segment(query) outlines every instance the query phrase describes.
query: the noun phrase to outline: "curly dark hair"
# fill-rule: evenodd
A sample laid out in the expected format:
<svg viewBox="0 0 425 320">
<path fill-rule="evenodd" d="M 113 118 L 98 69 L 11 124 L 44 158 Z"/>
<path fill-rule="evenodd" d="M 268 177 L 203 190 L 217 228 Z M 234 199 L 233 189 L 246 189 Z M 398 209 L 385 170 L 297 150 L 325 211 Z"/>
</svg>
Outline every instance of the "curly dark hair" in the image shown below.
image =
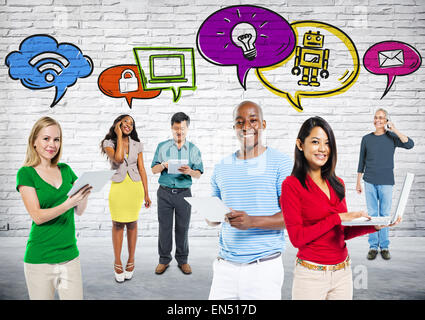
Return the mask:
<svg viewBox="0 0 425 320">
<path fill-rule="evenodd" d="M 112 126 L 110 127 L 109 131 L 101 142 L 100 145 L 101 153 L 105 155 L 105 151 L 103 147 L 103 142 L 106 140 L 112 140 L 116 146 L 117 136 L 115 132 L 115 128 L 116 124 L 124 118 L 128 116 L 132 118 L 133 122 L 133 129 L 129 136 L 134 140 L 140 142 L 136 129 L 136 124 L 134 120 L 134 118 L 127 114 L 122 114 L 115 119 Z"/>
</svg>

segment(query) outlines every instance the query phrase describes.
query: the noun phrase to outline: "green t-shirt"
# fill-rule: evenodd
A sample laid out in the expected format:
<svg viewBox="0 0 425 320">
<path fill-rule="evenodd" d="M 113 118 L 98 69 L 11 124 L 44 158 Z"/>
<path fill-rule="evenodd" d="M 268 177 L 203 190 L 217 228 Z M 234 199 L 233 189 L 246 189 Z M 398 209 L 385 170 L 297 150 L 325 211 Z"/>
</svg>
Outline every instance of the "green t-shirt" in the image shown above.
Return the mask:
<svg viewBox="0 0 425 320">
<path fill-rule="evenodd" d="M 34 221 L 31 228 L 24 258 L 24 262 L 36 264 L 47 263 L 59 263 L 71 260 L 79 256 L 79 252 L 76 243 L 74 215 L 74 207 L 59 216 L 38 226 Z M 16 185 L 17 191 L 20 185 L 27 186 L 35 188 L 41 209 L 46 209 L 55 207 L 65 202 L 68 197 L 67 194 L 72 187 L 73 183 L 77 180 L 77 176 L 67 164 L 62 163 L 58 163 L 62 178 L 62 184 L 58 189 L 46 182 L 41 178 L 33 167 L 21 167 L 17 174 Z"/>
</svg>

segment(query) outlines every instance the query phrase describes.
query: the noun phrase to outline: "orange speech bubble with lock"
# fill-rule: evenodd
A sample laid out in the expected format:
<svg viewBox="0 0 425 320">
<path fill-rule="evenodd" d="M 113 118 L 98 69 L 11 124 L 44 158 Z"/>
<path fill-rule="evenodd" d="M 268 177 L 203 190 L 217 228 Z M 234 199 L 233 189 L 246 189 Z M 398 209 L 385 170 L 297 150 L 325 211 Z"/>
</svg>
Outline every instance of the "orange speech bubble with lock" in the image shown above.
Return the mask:
<svg viewBox="0 0 425 320">
<path fill-rule="evenodd" d="M 113 98 L 125 98 L 130 108 L 132 108 L 132 99 L 151 99 L 157 97 L 161 92 L 161 90 L 144 90 L 141 82 L 137 65 L 117 65 L 104 70 L 99 76 L 98 81 L 98 86 L 102 93 Z"/>
</svg>

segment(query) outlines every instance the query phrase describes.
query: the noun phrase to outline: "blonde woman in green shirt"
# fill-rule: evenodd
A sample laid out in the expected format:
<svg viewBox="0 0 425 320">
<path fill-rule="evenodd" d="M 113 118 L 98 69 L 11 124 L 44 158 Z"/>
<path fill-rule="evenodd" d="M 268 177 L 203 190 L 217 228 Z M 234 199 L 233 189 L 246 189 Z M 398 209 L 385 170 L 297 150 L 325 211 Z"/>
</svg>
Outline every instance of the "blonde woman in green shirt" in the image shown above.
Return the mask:
<svg viewBox="0 0 425 320">
<path fill-rule="evenodd" d="M 20 193 L 26 209 L 33 221 L 25 253 L 24 262 L 25 277 L 30 299 L 54 299 L 56 289 L 60 299 L 83 299 L 83 292 L 79 254 L 76 243 L 74 213 L 81 215 L 85 210 L 91 187 L 86 185 L 78 193 L 71 197 L 66 196 L 77 177 L 70 167 L 64 163 L 59 163 L 62 151 L 62 132 L 59 123 L 50 117 L 43 117 L 35 123 L 29 136 L 26 157 L 24 164 L 19 170 L 17 174 L 16 188 Z"/>
</svg>

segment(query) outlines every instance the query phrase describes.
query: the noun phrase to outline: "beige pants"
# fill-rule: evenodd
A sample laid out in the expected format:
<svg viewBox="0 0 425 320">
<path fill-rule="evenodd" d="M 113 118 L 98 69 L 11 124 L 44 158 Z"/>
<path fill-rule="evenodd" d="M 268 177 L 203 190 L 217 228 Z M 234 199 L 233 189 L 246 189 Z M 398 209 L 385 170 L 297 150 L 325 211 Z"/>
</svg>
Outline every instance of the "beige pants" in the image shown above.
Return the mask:
<svg viewBox="0 0 425 320">
<path fill-rule="evenodd" d="M 352 300 L 353 292 L 353 286 L 351 265 L 344 269 L 333 271 L 323 271 L 311 270 L 296 263 L 294 271 L 294 275 L 292 293 L 292 300 Z"/>
<path fill-rule="evenodd" d="M 30 299 L 33 300 L 53 300 L 55 296 L 55 292 L 57 289 L 60 300 L 79 300 L 83 299 L 83 290 L 80 263 L 80 258 L 78 257 L 74 259 L 66 262 L 55 264 L 36 264 L 24 263 L 24 269 L 26 282 Z"/>
</svg>

